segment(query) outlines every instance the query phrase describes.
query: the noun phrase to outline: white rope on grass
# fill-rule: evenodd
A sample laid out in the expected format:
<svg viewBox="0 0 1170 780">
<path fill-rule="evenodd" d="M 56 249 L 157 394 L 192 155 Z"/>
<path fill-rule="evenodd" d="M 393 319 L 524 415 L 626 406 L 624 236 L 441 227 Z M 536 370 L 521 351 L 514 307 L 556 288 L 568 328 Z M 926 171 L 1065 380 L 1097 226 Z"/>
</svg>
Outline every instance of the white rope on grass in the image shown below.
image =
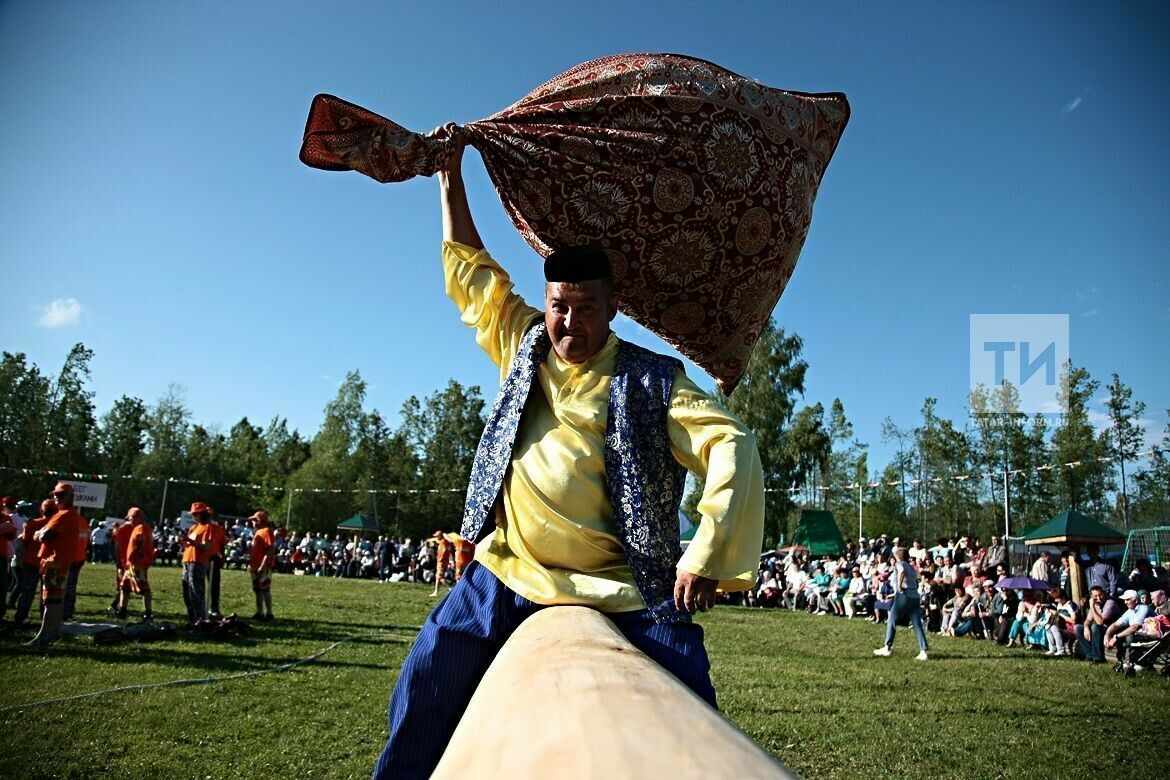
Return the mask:
<svg viewBox="0 0 1170 780">
<path fill-rule="evenodd" d="M 384 634 L 384 630 L 376 633 L 360 634 L 343 638 L 320 650 L 304 658 L 266 669 L 257 670 L 216 677 L 189 678 L 162 682 L 122 686 L 79 694 L 42 700 L 23 704 L 0 707 L 0 712 L 19 710 L 50 704 L 63 703 L 115 693 L 134 691 L 143 691 L 158 688 L 208 684 L 288 671 L 299 666 L 312 662 L 344 643 L 358 639 L 371 638 Z M 395 641 L 413 641 L 402 637 L 387 637 Z"/>
</svg>

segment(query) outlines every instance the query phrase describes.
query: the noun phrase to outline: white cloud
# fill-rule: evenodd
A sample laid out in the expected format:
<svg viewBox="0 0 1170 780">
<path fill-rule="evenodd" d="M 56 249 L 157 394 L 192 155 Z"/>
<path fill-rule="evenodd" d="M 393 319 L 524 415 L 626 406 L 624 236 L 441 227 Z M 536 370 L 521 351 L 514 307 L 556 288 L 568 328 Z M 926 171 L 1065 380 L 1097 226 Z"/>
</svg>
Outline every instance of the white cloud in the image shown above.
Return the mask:
<svg viewBox="0 0 1170 780">
<path fill-rule="evenodd" d="M 70 326 L 78 323 L 82 312 L 82 305 L 75 298 L 59 298 L 39 309 L 40 315 L 38 322 L 41 326 L 50 329 Z"/>
<path fill-rule="evenodd" d="M 1061 115 L 1062 119 L 1067 117 L 1081 106 L 1085 98 L 1089 92 L 1089 87 L 1085 87 L 1080 94 L 1063 106 L 1061 110 Z"/>
<path fill-rule="evenodd" d="M 1081 314 L 1080 316 L 1085 318 L 1098 316 L 1101 312 L 1101 310 L 1097 308 L 1093 308 Z"/>
</svg>

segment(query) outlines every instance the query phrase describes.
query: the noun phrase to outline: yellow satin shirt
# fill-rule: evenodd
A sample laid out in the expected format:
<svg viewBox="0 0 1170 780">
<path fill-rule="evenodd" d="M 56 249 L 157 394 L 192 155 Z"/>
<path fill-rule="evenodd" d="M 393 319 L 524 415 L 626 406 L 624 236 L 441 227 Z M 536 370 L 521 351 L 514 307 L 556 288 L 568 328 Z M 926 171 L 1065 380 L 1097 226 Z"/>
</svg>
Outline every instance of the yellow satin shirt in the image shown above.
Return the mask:
<svg viewBox="0 0 1170 780">
<path fill-rule="evenodd" d="M 610 384 L 619 342 L 612 331 L 604 347 L 585 363 L 563 362 L 553 349 L 540 367 L 519 427 L 511 465 L 504 478 L 501 515 L 497 514 L 495 533 L 477 546 L 475 559 L 518 594 L 538 604 L 584 605 L 611 612 L 645 609 L 616 531 L 604 473 L 604 440 Z M 680 368 L 674 380 L 667 425 L 673 455 L 680 464 L 707 481 L 698 507 L 702 517 L 699 529 L 677 565 L 687 572 L 718 580 L 725 591 L 742 590 L 753 587 L 763 535 L 764 497 L 762 471 L 754 436 L 719 403 L 698 388 Z M 442 252 L 447 292 L 459 308 L 463 322 L 476 330 L 476 340 L 506 376 L 529 324 L 541 313 L 515 293 L 509 276 L 486 252 L 453 242 L 443 242 Z"/>
</svg>

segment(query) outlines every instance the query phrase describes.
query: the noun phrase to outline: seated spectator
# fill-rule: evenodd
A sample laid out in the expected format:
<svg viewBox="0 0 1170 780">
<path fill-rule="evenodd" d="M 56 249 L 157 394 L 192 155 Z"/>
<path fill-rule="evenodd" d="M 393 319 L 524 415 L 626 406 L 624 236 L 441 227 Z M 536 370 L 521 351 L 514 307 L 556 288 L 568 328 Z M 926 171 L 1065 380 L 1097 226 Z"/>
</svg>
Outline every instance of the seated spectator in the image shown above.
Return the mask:
<svg viewBox="0 0 1170 780">
<path fill-rule="evenodd" d="M 806 590 L 808 605 L 808 611 L 826 615 L 829 610 L 829 595 L 833 578 L 825 569 L 824 564 L 818 564 L 810 585 Z"/>
<path fill-rule="evenodd" d="M 1029 620 L 1026 631 L 1027 646 L 1033 649 L 1048 649 L 1048 629 L 1051 622 L 1052 613 L 1044 599 L 1044 594 L 1038 592 L 1034 606 L 1029 615 Z"/>
<path fill-rule="evenodd" d="M 839 616 L 846 615 L 844 602 L 849 589 L 851 578 L 847 568 L 841 566 L 834 578 L 834 586 L 830 592 L 830 604 L 833 614 Z"/>
<path fill-rule="evenodd" d="M 877 623 L 882 623 L 887 619 L 889 611 L 893 608 L 894 594 L 893 586 L 889 581 L 889 576 L 887 572 L 880 572 L 874 583 L 872 609 L 873 614 L 871 621 Z"/>
<path fill-rule="evenodd" d="M 908 554 L 911 561 L 917 568 L 921 569 L 928 557 L 928 553 L 922 545 L 920 539 L 913 539 L 912 545 L 908 551 Z"/>
<path fill-rule="evenodd" d="M 764 569 L 762 572 L 762 581 L 755 593 L 755 604 L 761 608 L 768 607 L 775 607 L 779 603 L 780 597 L 780 585 L 773 570 Z"/>
<path fill-rule="evenodd" d="M 1009 635 L 1018 604 L 1015 593 L 998 587 L 994 587 L 994 594 L 992 602 L 992 618 L 993 622 L 992 635 L 993 640 L 1002 645 L 1009 643 Z"/>
<path fill-rule="evenodd" d="M 865 580 L 861 574 L 861 567 L 854 565 L 852 571 L 844 601 L 844 610 L 847 617 L 851 618 L 860 611 L 864 612 L 868 611 L 867 595 L 868 591 Z"/>
<path fill-rule="evenodd" d="M 1135 590 L 1131 589 L 1125 591 L 1121 596 L 1121 600 L 1127 608 L 1120 618 L 1106 629 L 1104 637 L 1104 648 L 1109 649 L 1115 649 L 1118 662 L 1125 661 L 1125 651 L 1128 647 L 1134 635 L 1141 629 L 1143 621 L 1150 615 L 1150 609 L 1148 605 L 1141 604 L 1139 593 Z"/>
<path fill-rule="evenodd" d="M 785 570 L 785 578 L 786 586 L 782 592 L 783 604 L 793 610 L 797 609 L 809 579 L 807 574 L 794 562 Z"/>
<path fill-rule="evenodd" d="M 1078 611 L 1076 606 L 1061 587 L 1053 587 L 1049 593 L 1051 600 L 1048 632 L 1049 636 L 1047 655 L 1058 656 L 1073 655 L 1073 645 L 1078 619 Z"/>
<path fill-rule="evenodd" d="M 953 587 L 956 583 L 958 575 L 958 569 L 951 554 L 947 554 L 942 560 L 940 565 L 937 558 L 936 562 L 943 585 L 949 587 Z"/>
<path fill-rule="evenodd" d="M 921 573 L 920 582 L 920 600 L 925 630 L 937 633 L 941 631 L 943 618 L 942 611 L 946 598 L 945 589 L 936 577 L 931 566 Z"/>
<path fill-rule="evenodd" d="M 1029 590 L 1023 592 L 1023 596 L 1018 603 L 1014 619 L 1008 634 L 1008 647 L 1025 647 L 1027 630 L 1036 615 L 1038 602 L 1035 595 L 1035 591 Z"/>
<path fill-rule="evenodd" d="M 1112 625 L 1121 614 L 1122 610 L 1115 600 L 1108 598 L 1104 586 L 1094 585 L 1091 589 L 1080 631 L 1078 632 L 1077 645 L 1083 657 L 1094 663 L 1101 663 L 1105 662 L 1104 651 L 1104 642 L 1106 630 Z"/>
<path fill-rule="evenodd" d="M 951 598 L 946 601 L 943 606 L 943 624 L 939 635 L 950 636 L 962 635 L 956 633 L 956 628 L 962 621 L 964 612 L 969 604 L 971 599 L 966 589 L 961 584 L 954 586 Z"/>
</svg>

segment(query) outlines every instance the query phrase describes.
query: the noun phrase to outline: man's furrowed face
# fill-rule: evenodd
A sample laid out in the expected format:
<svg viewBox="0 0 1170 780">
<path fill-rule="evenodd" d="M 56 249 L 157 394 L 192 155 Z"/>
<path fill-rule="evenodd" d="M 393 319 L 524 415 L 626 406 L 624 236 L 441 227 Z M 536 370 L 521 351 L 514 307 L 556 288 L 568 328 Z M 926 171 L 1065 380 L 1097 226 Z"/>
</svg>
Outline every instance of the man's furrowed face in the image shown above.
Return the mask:
<svg viewBox="0 0 1170 780">
<path fill-rule="evenodd" d="M 546 284 L 546 301 L 545 322 L 553 348 L 560 358 L 571 363 L 581 363 L 594 356 L 604 346 L 610 331 L 609 324 L 617 314 L 617 302 L 606 280 L 591 280 L 580 282 L 550 282 Z"/>
</svg>

